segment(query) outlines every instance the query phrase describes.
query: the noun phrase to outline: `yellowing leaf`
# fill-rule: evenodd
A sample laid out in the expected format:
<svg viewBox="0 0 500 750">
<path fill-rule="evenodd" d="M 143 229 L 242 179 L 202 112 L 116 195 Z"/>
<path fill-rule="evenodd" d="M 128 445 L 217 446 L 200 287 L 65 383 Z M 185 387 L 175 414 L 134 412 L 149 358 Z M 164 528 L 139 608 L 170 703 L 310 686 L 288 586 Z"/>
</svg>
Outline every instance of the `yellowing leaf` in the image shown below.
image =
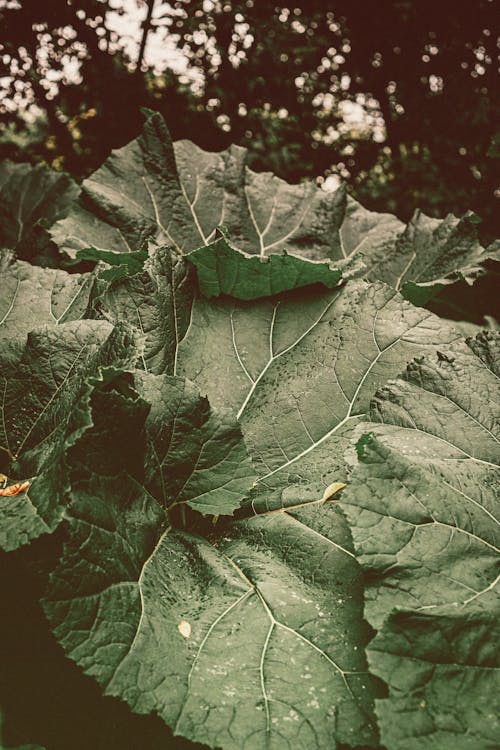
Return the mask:
<svg viewBox="0 0 500 750">
<path fill-rule="evenodd" d="M 191 626 L 189 622 L 185 620 L 182 620 L 178 625 L 178 629 L 181 635 L 185 638 L 190 638 L 191 634 Z"/>
</svg>

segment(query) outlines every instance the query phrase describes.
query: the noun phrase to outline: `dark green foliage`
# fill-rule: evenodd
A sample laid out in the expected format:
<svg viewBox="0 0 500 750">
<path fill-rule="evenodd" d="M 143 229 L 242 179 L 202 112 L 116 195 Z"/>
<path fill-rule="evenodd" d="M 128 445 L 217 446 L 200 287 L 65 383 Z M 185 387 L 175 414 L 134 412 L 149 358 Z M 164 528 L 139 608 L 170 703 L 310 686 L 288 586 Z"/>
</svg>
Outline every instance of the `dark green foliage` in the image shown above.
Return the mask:
<svg viewBox="0 0 500 750">
<path fill-rule="evenodd" d="M 0 299 L 0 516 L 5 573 L 2 695 L 6 744 L 41 743 L 46 749 L 159 750 L 196 748 L 190 741 L 225 750 L 318 750 L 426 748 L 429 739 L 438 750 L 489 750 L 498 728 L 489 697 L 493 694 L 498 543 L 498 333 L 485 330 L 466 340 L 454 325 L 420 306 L 453 294 L 460 278 L 472 285 L 498 253 L 495 245 L 485 250 L 478 241 L 474 215 L 437 221 L 417 212 L 406 227 L 394 216 L 367 211 L 342 190 L 327 194 L 310 182 L 298 186 L 246 168 L 247 152 L 237 146 L 212 155 L 184 140 L 173 145 L 160 115 L 148 112 L 141 136 L 113 154 L 83 185 L 80 196 L 46 218 L 45 253 L 70 270 L 18 260 L 15 232 L 1 254 L 3 295 Z M 20 214 L 21 206 L 11 201 L 5 211 L 8 222 Z M 95 267 L 82 272 L 73 262 L 82 260 Z"/>
</svg>

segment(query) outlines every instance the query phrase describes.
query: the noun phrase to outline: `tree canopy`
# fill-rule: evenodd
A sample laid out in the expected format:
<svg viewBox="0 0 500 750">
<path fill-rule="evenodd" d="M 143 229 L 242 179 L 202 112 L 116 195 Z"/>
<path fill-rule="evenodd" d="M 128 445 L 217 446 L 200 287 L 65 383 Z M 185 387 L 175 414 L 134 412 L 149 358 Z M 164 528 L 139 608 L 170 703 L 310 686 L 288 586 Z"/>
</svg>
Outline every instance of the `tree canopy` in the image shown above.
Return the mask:
<svg viewBox="0 0 500 750">
<path fill-rule="evenodd" d="M 473 208 L 483 220 L 483 231 L 494 233 L 495 187 L 495 128 L 500 108 L 495 92 L 495 8 L 491 0 L 441 1 L 384 0 L 380 2 L 299 0 L 287 5 L 235 0 L 120 1 L 116 0 L 53 0 L 49 5 L 28 0 L 16 2 L 0 2 L 5 41 L 1 45 L 2 106 L 4 123 L 0 137 L 2 155 L 44 160 L 79 177 L 90 173 L 114 147 L 124 144 L 140 130 L 142 105 L 162 112 L 174 138 L 188 138 L 207 150 L 219 150 L 234 142 L 249 148 L 252 168 L 272 171 L 291 182 L 310 177 L 346 179 L 352 193 L 372 209 L 393 211 L 407 221 L 417 205 L 432 216 Z M 137 34 L 129 32 L 130 18 L 136 18 Z"/>
</svg>

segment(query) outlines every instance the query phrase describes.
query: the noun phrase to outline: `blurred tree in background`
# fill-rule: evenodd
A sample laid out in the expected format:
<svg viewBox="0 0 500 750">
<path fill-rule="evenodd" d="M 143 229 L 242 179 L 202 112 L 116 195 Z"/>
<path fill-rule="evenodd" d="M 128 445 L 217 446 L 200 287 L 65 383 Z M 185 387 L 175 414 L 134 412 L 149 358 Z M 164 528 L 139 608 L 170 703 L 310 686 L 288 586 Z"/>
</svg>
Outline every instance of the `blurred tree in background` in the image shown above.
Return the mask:
<svg viewBox="0 0 500 750">
<path fill-rule="evenodd" d="M 208 150 L 219 150 L 233 141 L 250 149 L 250 163 L 256 170 L 270 170 L 291 182 L 313 176 L 333 187 L 341 178 L 348 182 L 352 193 L 369 208 L 394 212 L 406 221 L 417 206 L 436 217 L 473 208 L 483 219 L 482 229 L 486 236 L 495 234 L 495 202 L 499 195 L 495 175 L 500 104 L 497 95 L 497 9 L 493 0 L 377 0 L 299 0 L 285 5 L 261 0 L 146 0 L 0 0 L 0 110 L 2 114 L 0 157 L 41 160 L 81 178 L 97 167 L 111 150 L 137 135 L 142 123 L 141 105 L 161 111 L 174 138 L 188 138 Z"/>
</svg>

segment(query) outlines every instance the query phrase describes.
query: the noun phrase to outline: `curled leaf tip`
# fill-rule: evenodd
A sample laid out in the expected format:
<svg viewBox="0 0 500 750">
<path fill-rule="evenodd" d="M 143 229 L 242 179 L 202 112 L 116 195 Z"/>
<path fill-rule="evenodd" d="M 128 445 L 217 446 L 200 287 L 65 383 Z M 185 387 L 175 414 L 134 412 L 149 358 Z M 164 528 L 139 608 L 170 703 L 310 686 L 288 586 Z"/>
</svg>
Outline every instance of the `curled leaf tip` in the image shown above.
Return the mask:
<svg viewBox="0 0 500 750">
<path fill-rule="evenodd" d="M 29 480 L 24 482 L 18 482 L 9 486 L 0 489 L 0 496 L 5 497 L 13 496 L 19 494 L 27 489 L 30 485 Z M 5 475 L 1 475 L 0 479 Z"/>
<path fill-rule="evenodd" d="M 346 487 L 346 484 L 342 482 L 334 482 L 327 486 L 321 499 L 324 503 L 333 497 L 332 496 L 341 490 Z"/>
</svg>

